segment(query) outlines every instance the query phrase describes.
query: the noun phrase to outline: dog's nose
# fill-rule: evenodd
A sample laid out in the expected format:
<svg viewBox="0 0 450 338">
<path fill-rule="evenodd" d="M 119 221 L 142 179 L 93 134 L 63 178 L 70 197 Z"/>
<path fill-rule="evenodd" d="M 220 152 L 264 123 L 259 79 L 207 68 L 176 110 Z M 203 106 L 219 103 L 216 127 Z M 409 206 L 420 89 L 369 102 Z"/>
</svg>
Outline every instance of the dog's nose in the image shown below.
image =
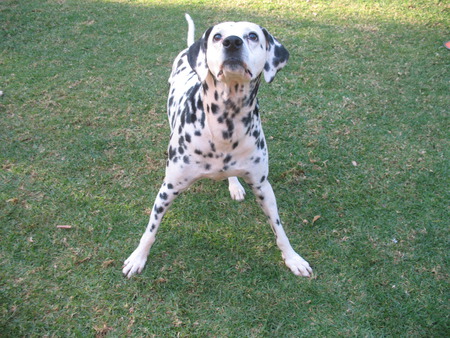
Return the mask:
<svg viewBox="0 0 450 338">
<path fill-rule="evenodd" d="M 227 51 L 236 51 L 240 49 L 243 43 L 243 41 L 240 37 L 236 36 L 230 36 L 226 38 L 225 38 L 222 43 L 224 47 Z"/>
</svg>

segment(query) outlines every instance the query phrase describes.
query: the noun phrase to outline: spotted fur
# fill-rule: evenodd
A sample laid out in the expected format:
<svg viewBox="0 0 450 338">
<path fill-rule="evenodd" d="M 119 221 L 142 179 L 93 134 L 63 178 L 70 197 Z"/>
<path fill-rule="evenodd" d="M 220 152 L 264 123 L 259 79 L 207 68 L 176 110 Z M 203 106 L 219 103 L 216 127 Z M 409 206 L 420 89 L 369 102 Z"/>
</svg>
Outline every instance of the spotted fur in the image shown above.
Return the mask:
<svg viewBox="0 0 450 338">
<path fill-rule="evenodd" d="M 268 153 L 261 122 L 257 97 L 257 93 L 263 76 L 266 82 L 272 82 L 277 72 L 286 65 L 289 55 L 288 51 L 265 29 L 255 24 L 247 22 L 225 22 L 209 28 L 198 41 L 193 42 L 193 20 L 186 16 L 189 24 L 188 41 L 189 47 L 180 53 L 175 60 L 169 80 L 170 87 L 167 108 L 171 131 L 165 177 L 155 201 L 147 228 L 137 248 L 125 262 L 123 269 L 124 275 L 128 277 L 141 272 L 146 262 L 149 251 L 155 240 L 156 233 L 164 215 L 175 198 L 197 180 L 204 178 L 219 180 L 228 179 L 231 197 L 239 201 L 244 199 L 245 191 L 237 177 L 241 177 L 252 189 L 269 221 L 286 264 L 296 275 L 309 276 L 312 272 L 310 265 L 293 250 L 284 231 L 279 217 L 274 193 L 268 179 Z"/>
</svg>

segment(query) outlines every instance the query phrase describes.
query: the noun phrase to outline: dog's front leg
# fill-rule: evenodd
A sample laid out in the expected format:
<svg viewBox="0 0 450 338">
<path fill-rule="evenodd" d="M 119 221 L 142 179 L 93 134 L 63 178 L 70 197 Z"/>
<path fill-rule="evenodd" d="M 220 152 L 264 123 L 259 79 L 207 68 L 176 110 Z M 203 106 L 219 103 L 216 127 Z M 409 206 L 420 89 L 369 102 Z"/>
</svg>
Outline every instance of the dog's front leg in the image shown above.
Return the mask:
<svg viewBox="0 0 450 338">
<path fill-rule="evenodd" d="M 163 217 L 173 201 L 182 190 L 176 190 L 173 184 L 164 182 L 161 187 L 157 196 L 153 207 L 151 213 L 148 225 L 142 237 L 138 246 L 125 262 L 122 271 L 125 276 L 129 278 L 135 274 L 141 272 L 145 265 L 151 247 L 155 241 L 156 234 Z"/>
<path fill-rule="evenodd" d="M 277 244 L 282 253 L 282 256 L 286 264 L 295 275 L 307 276 L 308 277 L 312 274 L 312 270 L 307 261 L 295 252 L 290 243 L 281 223 L 278 212 L 276 200 L 271 184 L 266 180 L 258 185 L 251 185 L 258 201 L 267 217 L 275 235 Z"/>
</svg>

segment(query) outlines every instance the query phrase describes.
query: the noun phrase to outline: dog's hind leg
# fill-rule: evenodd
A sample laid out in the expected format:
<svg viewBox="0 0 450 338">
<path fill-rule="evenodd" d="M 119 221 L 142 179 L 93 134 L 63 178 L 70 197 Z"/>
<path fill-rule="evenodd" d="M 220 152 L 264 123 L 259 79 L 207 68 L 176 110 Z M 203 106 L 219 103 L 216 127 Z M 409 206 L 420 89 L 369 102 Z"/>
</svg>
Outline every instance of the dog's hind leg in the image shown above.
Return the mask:
<svg viewBox="0 0 450 338">
<path fill-rule="evenodd" d="M 244 200 L 245 196 L 245 191 L 243 187 L 240 183 L 237 177 L 231 177 L 229 178 L 228 178 L 230 194 L 233 200 L 241 201 Z"/>
</svg>

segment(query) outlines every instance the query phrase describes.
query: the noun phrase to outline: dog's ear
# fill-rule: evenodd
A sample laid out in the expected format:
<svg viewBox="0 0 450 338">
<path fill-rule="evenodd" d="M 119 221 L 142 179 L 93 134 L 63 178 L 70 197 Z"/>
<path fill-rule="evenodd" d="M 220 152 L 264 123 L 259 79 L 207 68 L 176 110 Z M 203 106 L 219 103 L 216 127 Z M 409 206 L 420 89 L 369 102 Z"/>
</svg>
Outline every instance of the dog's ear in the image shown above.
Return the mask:
<svg viewBox="0 0 450 338">
<path fill-rule="evenodd" d="M 210 27 L 203 35 L 200 39 L 193 43 L 188 49 L 188 61 L 191 67 L 197 74 L 201 82 L 204 82 L 208 74 L 209 70 L 207 63 L 206 51 L 208 38 L 213 27 Z"/>
<path fill-rule="evenodd" d="M 287 62 L 289 57 L 289 53 L 285 47 L 264 28 L 262 29 L 266 38 L 267 45 L 266 46 L 267 55 L 266 62 L 264 68 L 264 77 L 267 83 L 272 82 L 277 72 L 285 66 Z"/>
</svg>

